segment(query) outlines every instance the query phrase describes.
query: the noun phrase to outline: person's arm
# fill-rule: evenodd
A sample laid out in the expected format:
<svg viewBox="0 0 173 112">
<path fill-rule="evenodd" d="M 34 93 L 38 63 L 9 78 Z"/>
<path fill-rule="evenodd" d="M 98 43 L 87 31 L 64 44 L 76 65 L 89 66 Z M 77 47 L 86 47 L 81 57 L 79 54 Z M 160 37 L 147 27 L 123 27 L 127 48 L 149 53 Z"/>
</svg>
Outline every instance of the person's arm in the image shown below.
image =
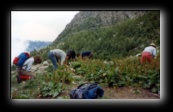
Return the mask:
<svg viewBox="0 0 173 112">
<path fill-rule="evenodd" d="M 31 62 L 29 62 L 26 68 L 26 71 L 31 71 L 31 68 L 33 63 Z"/>
<path fill-rule="evenodd" d="M 76 54 L 74 50 L 72 55 L 73 61 L 76 61 Z"/>
<path fill-rule="evenodd" d="M 67 63 L 67 59 L 65 59 L 63 63 L 65 66 Z"/>
<path fill-rule="evenodd" d="M 155 57 L 157 52 L 155 48 L 153 52 L 153 57 Z"/>
<path fill-rule="evenodd" d="M 27 60 L 26 61 L 23 66 L 24 66 L 26 71 L 31 71 L 31 68 L 34 62 L 34 59 L 32 58 L 30 58 Z"/>
<path fill-rule="evenodd" d="M 77 61 L 76 56 L 73 60 L 73 61 Z"/>
<path fill-rule="evenodd" d="M 62 53 L 61 56 L 61 65 L 66 64 L 67 64 L 67 57 L 65 56 L 68 56 L 64 53 Z"/>
</svg>

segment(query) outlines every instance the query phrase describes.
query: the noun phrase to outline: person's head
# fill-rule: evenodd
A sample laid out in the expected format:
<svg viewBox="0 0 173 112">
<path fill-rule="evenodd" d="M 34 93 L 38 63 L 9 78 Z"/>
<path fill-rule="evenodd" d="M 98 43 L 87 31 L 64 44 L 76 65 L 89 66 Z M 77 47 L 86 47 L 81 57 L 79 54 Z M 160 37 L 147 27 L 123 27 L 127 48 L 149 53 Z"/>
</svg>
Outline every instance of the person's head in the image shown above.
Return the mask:
<svg viewBox="0 0 173 112">
<path fill-rule="evenodd" d="M 69 60 L 71 59 L 72 54 L 73 50 L 71 49 L 70 48 L 67 52 L 66 59 Z"/>
<path fill-rule="evenodd" d="M 66 55 L 66 59 L 69 60 L 70 59 L 70 55 Z"/>
<path fill-rule="evenodd" d="M 155 43 L 151 43 L 150 46 L 156 47 L 156 44 Z"/>
<path fill-rule="evenodd" d="M 40 56 L 35 56 L 34 58 L 34 62 L 35 64 L 39 64 L 43 61 L 42 60 Z"/>
</svg>

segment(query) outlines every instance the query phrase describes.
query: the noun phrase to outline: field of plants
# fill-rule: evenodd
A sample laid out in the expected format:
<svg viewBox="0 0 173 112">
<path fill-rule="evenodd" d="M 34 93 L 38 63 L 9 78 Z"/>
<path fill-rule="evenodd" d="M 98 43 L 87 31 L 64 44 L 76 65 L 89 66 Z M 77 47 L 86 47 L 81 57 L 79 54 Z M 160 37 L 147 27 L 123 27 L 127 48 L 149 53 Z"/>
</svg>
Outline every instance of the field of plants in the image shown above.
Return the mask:
<svg viewBox="0 0 173 112">
<path fill-rule="evenodd" d="M 19 84 L 17 83 L 16 78 L 16 74 L 13 70 L 11 73 L 11 98 L 14 99 L 70 99 L 69 92 L 70 94 L 70 90 L 76 88 L 80 84 L 87 82 L 97 82 L 104 90 L 104 95 L 101 99 L 158 99 L 160 98 L 158 94 L 160 90 L 160 56 L 156 57 L 151 63 L 147 63 L 142 65 L 140 63 L 140 57 L 130 57 L 119 59 L 111 59 L 111 61 L 105 61 L 97 59 L 91 60 L 87 58 L 83 60 L 78 57 L 76 62 L 69 61 L 69 65 L 59 66 L 58 70 L 53 70 L 53 66 L 49 60 L 49 65 L 47 69 L 46 68 L 44 73 L 37 73 L 37 78 L 25 81 Z"/>
</svg>

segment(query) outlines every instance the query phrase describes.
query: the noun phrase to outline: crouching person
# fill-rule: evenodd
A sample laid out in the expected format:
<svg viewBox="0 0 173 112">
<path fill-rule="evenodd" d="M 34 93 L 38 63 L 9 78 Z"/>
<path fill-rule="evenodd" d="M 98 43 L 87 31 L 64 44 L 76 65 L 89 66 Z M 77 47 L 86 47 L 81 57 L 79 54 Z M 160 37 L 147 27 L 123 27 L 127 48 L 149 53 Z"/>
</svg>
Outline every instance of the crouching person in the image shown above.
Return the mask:
<svg viewBox="0 0 173 112">
<path fill-rule="evenodd" d="M 17 75 L 18 73 L 17 78 L 17 82 L 19 83 L 23 80 L 21 79 L 27 80 L 28 79 L 35 78 L 36 77 L 35 72 L 34 74 L 31 70 L 32 65 L 34 64 L 37 65 L 35 64 L 39 64 L 43 61 L 42 60 L 40 56 L 33 56 L 35 57 L 31 56 L 33 57 L 28 58 L 24 63 L 22 67 L 17 66 Z"/>
</svg>

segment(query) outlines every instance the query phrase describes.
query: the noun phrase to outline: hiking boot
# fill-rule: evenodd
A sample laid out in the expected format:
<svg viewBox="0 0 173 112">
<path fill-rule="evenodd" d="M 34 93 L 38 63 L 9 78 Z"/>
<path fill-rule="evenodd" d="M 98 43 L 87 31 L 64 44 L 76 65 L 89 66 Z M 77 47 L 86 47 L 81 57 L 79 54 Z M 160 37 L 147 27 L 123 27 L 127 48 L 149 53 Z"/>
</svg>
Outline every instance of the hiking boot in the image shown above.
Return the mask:
<svg viewBox="0 0 173 112">
<path fill-rule="evenodd" d="M 20 75 L 17 75 L 17 83 L 21 83 L 21 80 Z"/>
</svg>

